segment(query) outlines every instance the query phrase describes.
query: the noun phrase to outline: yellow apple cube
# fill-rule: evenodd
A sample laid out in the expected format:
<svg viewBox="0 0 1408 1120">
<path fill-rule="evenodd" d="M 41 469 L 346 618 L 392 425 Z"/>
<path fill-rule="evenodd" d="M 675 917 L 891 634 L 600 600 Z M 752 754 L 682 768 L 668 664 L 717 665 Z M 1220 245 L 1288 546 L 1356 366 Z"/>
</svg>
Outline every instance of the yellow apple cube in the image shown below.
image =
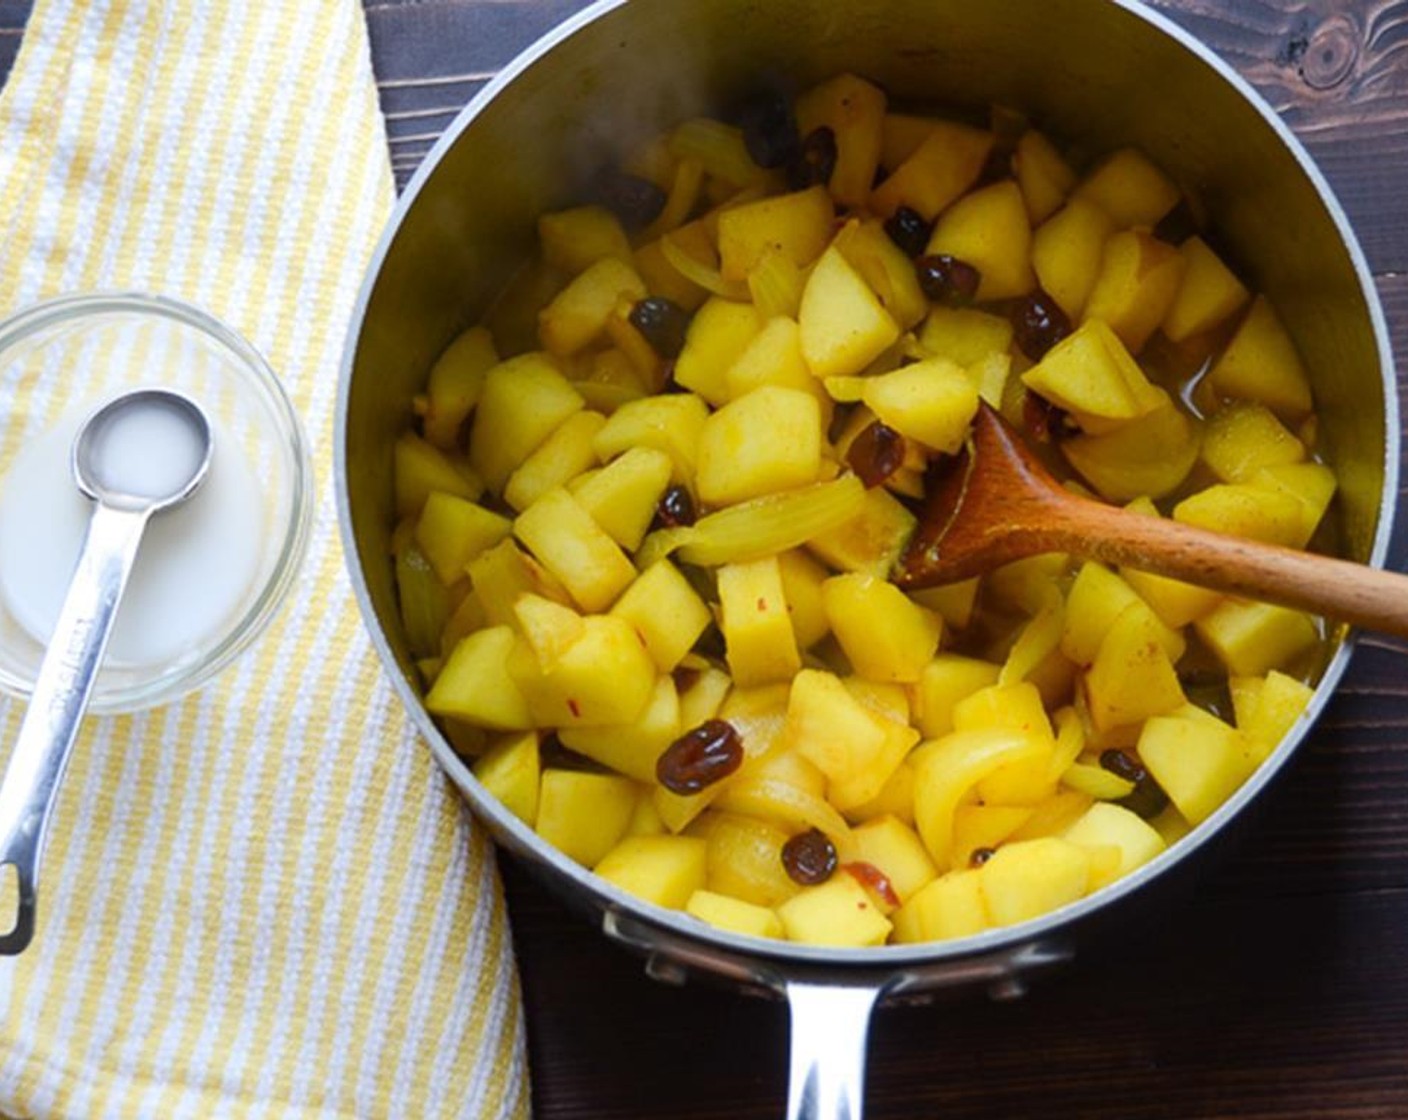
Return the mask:
<svg viewBox="0 0 1408 1120">
<path fill-rule="evenodd" d="M 797 100 L 796 117 L 800 134 L 806 136 L 821 127 L 830 128 L 836 143 L 836 160 L 829 182 L 830 193 L 839 203 L 854 208 L 862 207 L 867 202 L 880 160 L 883 128 L 887 99 L 882 89 L 852 74 L 841 74 L 811 89 Z"/>
<path fill-rule="evenodd" d="M 834 244 L 875 293 L 883 306 L 902 329 L 908 330 L 917 325 L 929 311 L 929 302 L 920 287 L 913 261 L 894 244 L 879 221 L 851 219 L 835 237 Z"/>
<path fill-rule="evenodd" d="M 923 138 L 914 149 L 871 194 L 870 208 L 883 217 L 889 217 L 903 205 L 915 210 L 927 221 L 931 221 L 969 190 L 981 175 L 995 140 L 992 133 L 951 122 L 935 120 L 922 122 Z"/>
<path fill-rule="evenodd" d="M 583 398 L 562 374 L 554 360 L 544 354 L 530 353 L 502 362 L 487 372 L 469 437 L 469 462 L 493 490 L 500 491 L 509 476 L 565 419 L 584 408 Z"/>
<path fill-rule="evenodd" d="M 858 374 L 900 337 L 900 328 L 862 277 L 834 245 L 822 256 L 813 269 L 804 290 L 799 315 L 803 354 L 812 373 L 819 378 Z"/>
<path fill-rule="evenodd" d="M 1117 805 L 1100 802 L 1089 808 L 1085 814 L 1065 831 L 1063 839 L 1086 848 L 1113 847 L 1119 851 L 1119 861 L 1109 881 L 1128 874 L 1158 856 L 1167 846 L 1163 838 L 1155 829 L 1133 812 Z M 1092 891 L 1106 885 L 1106 881 L 1094 881 L 1089 885 Z"/>
<path fill-rule="evenodd" d="M 531 557 L 523 553 L 512 540 L 505 540 L 486 550 L 468 564 L 467 569 L 475 595 L 489 624 L 517 626 L 513 607 L 522 595 L 531 593 L 564 604 L 571 602 L 568 593 L 554 577 Z"/>
<path fill-rule="evenodd" d="M 672 461 L 667 453 L 648 447 L 639 446 L 630 448 L 599 470 L 568 485 L 571 494 L 596 523 L 623 549 L 634 551 L 639 547 L 655 515 L 660 499 L 669 485 L 672 474 Z"/>
<path fill-rule="evenodd" d="M 1132 148 L 1126 148 L 1109 155 L 1075 190 L 1076 197 L 1090 201 L 1104 209 L 1121 228 L 1153 227 L 1177 205 L 1181 194 L 1172 181 L 1143 154 Z"/>
<path fill-rule="evenodd" d="M 927 739 L 939 738 L 954 730 L 954 711 L 960 701 L 996 683 L 1000 667 L 989 662 L 951 653 L 939 653 L 922 671 L 916 690 L 915 704 L 918 726 Z"/>
<path fill-rule="evenodd" d="M 863 401 L 881 421 L 906 437 L 946 454 L 956 453 L 962 446 L 979 403 L 978 389 L 961 368 L 941 357 L 914 363 L 889 373 L 864 379 Z"/>
<path fill-rule="evenodd" d="M 1174 342 L 1180 342 L 1219 326 L 1244 306 L 1250 297 L 1248 290 L 1237 277 L 1207 245 L 1201 238 L 1194 236 L 1186 240 L 1179 248 L 1185 267 L 1178 294 L 1166 313 L 1162 326 L 1163 333 Z"/>
<path fill-rule="evenodd" d="M 918 682 L 935 653 L 943 629 L 939 616 L 913 602 L 890 582 L 865 573 L 849 573 L 829 579 L 823 586 L 823 600 L 829 625 L 856 672 L 872 681 Z"/>
<path fill-rule="evenodd" d="M 687 901 L 685 907 L 686 912 L 716 928 L 748 936 L 780 939 L 784 933 L 781 921 L 772 909 L 755 905 L 739 899 L 705 890 L 697 890 Z"/>
<path fill-rule="evenodd" d="M 1205 427 L 1201 453 L 1202 460 L 1221 481 L 1229 483 L 1247 482 L 1262 468 L 1298 463 L 1305 459 L 1305 448 L 1268 408 L 1256 403 L 1239 402 L 1225 405 L 1210 417 Z"/>
<path fill-rule="evenodd" d="M 684 836 L 658 835 L 654 836 L 629 836 L 622 840 L 595 865 L 594 870 L 601 878 L 640 899 L 668 909 L 683 909 L 690 897 L 704 886 L 706 846 L 705 840 Z"/>
<path fill-rule="evenodd" d="M 852 831 L 852 848 L 855 858 L 873 866 L 886 876 L 902 903 L 907 902 L 939 873 L 915 831 L 893 816 L 886 815 L 868 821 Z"/>
<path fill-rule="evenodd" d="M 442 492 L 471 501 L 477 500 L 483 492 L 483 484 L 471 467 L 410 432 L 397 439 L 393 452 L 393 469 L 396 511 L 400 518 L 417 517 L 431 493 Z"/>
<path fill-rule="evenodd" d="M 840 872 L 819 886 L 807 887 L 777 907 L 777 915 L 782 922 L 788 939 L 799 943 L 840 947 L 863 947 L 883 945 L 891 932 L 892 924 L 881 912 L 867 891 L 854 876 Z"/>
<path fill-rule="evenodd" d="M 1260 676 L 1274 669 L 1282 669 L 1315 645 L 1320 635 L 1315 621 L 1309 614 L 1289 608 L 1229 598 L 1194 624 L 1196 631 L 1232 674 L 1238 676 Z"/>
<path fill-rule="evenodd" d="M 633 303 L 649 295 L 644 282 L 626 260 L 609 257 L 597 261 L 574 279 L 539 313 L 539 333 L 544 350 L 560 357 L 569 357 L 588 347 L 599 339 L 605 330 L 608 320 L 622 301 Z"/>
<path fill-rule="evenodd" d="M 1049 401 L 1074 414 L 1083 429 L 1094 434 L 1145 415 L 1166 404 L 1168 396 L 1151 384 L 1116 334 L 1101 320 L 1089 320 L 1050 350 L 1040 362 L 1022 376 L 1023 384 Z"/>
<path fill-rule="evenodd" d="M 1149 717 L 1168 713 L 1185 702 L 1179 679 L 1167 652 L 1160 640 L 1164 629 L 1146 605 L 1139 603 L 1122 611 L 1105 636 L 1085 679 L 1085 691 L 1091 719 L 1096 729 L 1103 732 L 1115 727 L 1138 723 Z"/>
<path fill-rule="evenodd" d="M 982 895 L 991 923 L 997 926 L 1011 925 L 1041 916 L 1083 898 L 1089 887 L 1091 857 L 1083 847 L 1062 839 L 1048 837 L 1008 844 L 1000 848 L 977 872 Z"/>
<path fill-rule="evenodd" d="M 1283 491 L 1244 484 L 1216 484 L 1187 497 L 1173 509 L 1173 519 L 1219 533 L 1295 548 L 1300 542 L 1303 520 L 1301 503 L 1294 495 Z"/>
<path fill-rule="evenodd" d="M 527 732 L 504 740 L 493 747 L 475 762 L 472 769 L 475 776 L 488 792 L 530 828 L 534 827 L 537 816 L 541 774 L 537 732 Z"/>
<path fill-rule="evenodd" d="M 730 671 L 736 683 L 744 688 L 788 680 L 802 667 L 784 593 L 777 557 L 762 560 L 724 566 L 718 569 L 717 576 L 722 617 L 721 623 Z"/>
<path fill-rule="evenodd" d="M 1307 709 L 1314 694 L 1313 690 L 1303 683 L 1273 669 L 1265 678 L 1234 678 L 1231 682 L 1238 730 L 1242 732 L 1254 761 L 1260 763 L 1275 749 Z M 1247 683 L 1255 683 L 1255 690 L 1246 689 Z"/>
<path fill-rule="evenodd" d="M 726 376 L 728 370 L 763 328 L 763 321 L 751 304 L 735 302 L 716 297 L 706 302 L 695 314 L 689 326 L 684 347 L 675 363 L 674 379 L 677 384 L 692 391 L 714 406 L 724 405 L 730 398 Z"/>
<path fill-rule="evenodd" d="M 592 441 L 606 422 L 606 416 L 594 411 L 581 411 L 568 418 L 514 471 L 505 484 L 503 497 L 510 506 L 521 512 L 548 491 L 563 486 L 597 463 Z"/>
<path fill-rule="evenodd" d="M 941 215 L 929 242 L 926 253 L 952 256 L 975 267 L 981 275 L 977 298 L 984 301 L 1013 298 L 1024 295 L 1035 286 L 1035 277 L 1031 263 L 1031 229 L 1022 192 L 1015 182 L 1006 180 L 968 194 Z"/>
<path fill-rule="evenodd" d="M 1112 502 L 1128 501 L 1142 496 L 1163 497 L 1179 489 L 1197 462 L 1200 444 L 1198 432 L 1185 413 L 1156 387 L 1148 399 L 1163 397 L 1163 402 L 1145 414 L 1103 434 L 1079 436 L 1062 442 L 1061 449 L 1067 460 L 1101 496 Z"/>
<path fill-rule="evenodd" d="M 767 253 L 779 253 L 799 266 L 808 266 L 821 255 L 831 240 L 834 208 L 826 187 L 817 186 L 796 193 L 773 196 L 726 209 L 718 216 L 718 247 L 721 274 L 726 282 L 742 282 Z"/>
<path fill-rule="evenodd" d="M 425 701 L 427 709 L 433 714 L 450 717 L 493 730 L 529 730 L 535 725 L 524 697 L 507 671 L 507 659 L 516 639 L 512 629 L 506 626 L 495 626 L 470 634 L 457 645 L 443 667 Z"/>
<path fill-rule="evenodd" d="M 696 479 L 700 498 L 709 505 L 727 505 L 779 491 L 792 489 L 817 481 L 821 465 L 822 421 L 818 399 L 803 391 L 768 386 L 756 389 L 712 414 L 703 426 L 698 445 Z"/>
<path fill-rule="evenodd" d="M 730 400 L 735 400 L 758 388 L 770 386 L 804 391 L 829 404 L 823 385 L 811 375 L 802 352 L 800 328 L 792 318 L 778 317 L 770 319 L 727 370 L 725 376 L 726 391 Z"/>
<path fill-rule="evenodd" d="M 509 536 L 513 525 L 509 520 L 465 499 L 438 491 L 428 496 L 416 525 L 415 540 L 440 581 L 449 586 L 464 578 L 467 565 L 484 552 Z"/>
<path fill-rule="evenodd" d="M 1007 318 L 968 308 L 933 307 L 925 321 L 919 335 L 919 346 L 932 356 L 946 359 L 962 367 L 969 367 L 996 354 L 1005 354 L 1011 346 L 1013 327 Z"/>
<path fill-rule="evenodd" d="M 667 560 L 660 560 L 643 572 L 619 598 L 610 613 L 627 621 L 637 630 L 660 670 L 667 673 L 673 671 L 713 620 L 709 608 L 675 566 Z"/>
<path fill-rule="evenodd" d="M 1032 263 L 1039 284 L 1074 321 L 1080 318 L 1101 271 L 1106 243 L 1114 231 L 1114 222 L 1106 212 L 1094 203 L 1075 198 L 1036 228 L 1032 243 Z"/>
<path fill-rule="evenodd" d="M 709 412 L 704 400 L 691 392 L 656 396 L 630 402 L 617 409 L 594 439 L 594 448 L 600 461 L 607 463 L 630 448 L 641 447 L 657 450 L 669 454 L 673 467 L 672 479 L 689 485 L 693 483 L 698 441 Z"/>
<path fill-rule="evenodd" d="M 1313 408 L 1309 380 L 1295 346 L 1275 310 L 1265 296 L 1258 296 L 1229 344 L 1207 374 L 1211 386 L 1224 397 L 1261 402 L 1286 421 L 1297 421 Z"/>
<path fill-rule="evenodd" d="M 749 816 L 727 813 L 718 816 L 707 833 L 707 889 L 761 907 L 770 909 L 798 893 L 800 888 L 787 874 L 782 861 L 782 848 L 789 838 L 789 833 L 778 825 Z"/>
<path fill-rule="evenodd" d="M 776 555 L 784 592 L 798 649 L 805 650 L 816 644 L 831 630 L 826 613 L 822 588 L 829 575 L 826 569 L 801 550 L 790 550 Z"/>
<path fill-rule="evenodd" d="M 968 937 L 982 932 L 991 926 L 977 871 L 965 869 L 951 872 L 932 881 L 909 900 L 893 916 L 895 942 L 907 944 Z"/>
<path fill-rule="evenodd" d="M 542 773 L 536 829 L 541 838 L 584 866 L 593 867 L 616 846 L 629 825 L 637 798 L 637 784 L 626 778 L 578 771 L 550 769 Z"/>
<path fill-rule="evenodd" d="M 551 266 L 571 276 L 577 275 L 602 259 L 613 258 L 625 262 L 632 262 L 632 252 L 629 240 L 620 222 L 612 212 L 600 206 L 590 205 L 540 215 L 537 225 L 539 241 L 545 261 Z"/>
<path fill-rule="evenodd" d="M 558 734 L 564 745 L 623 775 L 648 783 L 656 782 L 656 767 L 659 757 L 687 729 L 681 726 L 679 700 L 673 680 L 668 675 L 657 679 L 652 696 L 637 719 L 629 723 L 587 727 L 562 727 Z"/>
<path fill-rule="evenodd" d="M 636 570 L 617 544 L 599 526 L 567 490 L 560 488 L 545 493 L 514 521 L 514 534 L 568 590 L 578 605 L 587 612 L 604 611 L 636 577 Z"/>
<path fill-rule="evenodd" d="M 609 616 L 584 616 L 580 635 L 547 665 L 538 660 L 526 642 L 510 651 L 507 670 L 528 703 L 537 727 L 566 728 L 629 724 L 637 720 L 655 693 L 657 678 L 655 665 L 634 628 L 623 620 Z"/>
<path fill-rule="evenodd" d="M 813 536 L 807 542 L 808 550 L 832 567 L 843 571 L 861 572 L 881 578 L 887 577 L 916 528 L 916 518 L 903 504 L 882 487 L 864 491 L 860 512 L 837 527 Z"/>
<path fill-rule="evenodd" d="M 1177 295 L 1183 276 L 1184 260 L 1177 249 L 1145 232 L 1126 230 L 1112 236 L 1105 244 L 1100 272 L 1084 308 L 1084 318 L 1104 320 L 1132 352 L 1138 353 L 1163 320 Z"/>
<path fill-rule="evenodd" d="M 1048 138 L 1035 129 L 1030 129 L 1021 136 L 1012 155 L 1012 171 L 1022 191 L 1030 220 L 1035 225 L 1043 222 L 1060 209 L 1077 181 L 1076 174 Z"/>
<path fill-rule="evenodd" d="M 452 451 L 457 447 L 463 423 L 478 402 L 488 370 L 500 362 L 489 331 L 482 326 L 470 328 L 455 338 L 433 365 L 427 383 L 427 407 L 422 421 L 426 440 L 443 451 Z"/>
<path fill-rule="evenodd" d="M 1145 723 L 1137 748 L 1140 759 L 1186 820 L 1195 825 L 1207 818 L 1243 783 L 1253 767 L 1240 735 L 1232 728 L 1199 720 L 1157 717 Z"/>
</svg>

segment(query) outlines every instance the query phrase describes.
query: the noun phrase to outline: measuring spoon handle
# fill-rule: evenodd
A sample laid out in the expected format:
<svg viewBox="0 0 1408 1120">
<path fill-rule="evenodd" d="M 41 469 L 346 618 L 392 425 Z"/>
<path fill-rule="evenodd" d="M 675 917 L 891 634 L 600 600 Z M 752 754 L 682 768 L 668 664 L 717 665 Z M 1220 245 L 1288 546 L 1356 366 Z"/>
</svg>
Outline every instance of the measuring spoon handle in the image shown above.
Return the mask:
<svg viewBox="0 0 1408 1120">
<path fill-rule="evenodd" d="M 14 865 L 18 879 L 19 906 L 15 928 L 0 936 L 0 955 L 17 955 L 28 945 L 34 930 L 36 881 L 50 811 L 106 648 L 115 616 L 151 509 L 123 510 L 99 503 L 95 506 L 75 570 L 0 787 L 0 865 Z"/>
</svg>

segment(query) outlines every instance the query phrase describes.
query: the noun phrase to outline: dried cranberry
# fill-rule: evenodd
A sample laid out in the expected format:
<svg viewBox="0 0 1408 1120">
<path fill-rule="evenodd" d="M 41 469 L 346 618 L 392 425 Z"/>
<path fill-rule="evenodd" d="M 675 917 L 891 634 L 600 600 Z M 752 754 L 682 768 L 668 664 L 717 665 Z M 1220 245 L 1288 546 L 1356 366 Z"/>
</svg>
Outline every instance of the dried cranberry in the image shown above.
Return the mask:
<svg viewBox="0 0 1408 1120">
<path fill-rule="evenodd" d="M 891 241 L 909 257 L 915 258 L 923 254 L 932 232 L 932 226 L 917 211 L 901 205 L 884 224 L 884 228 Z"/>
<path fill-rule="evenodd" d="M 980 271 L 970 263 L 946 254 L 925 255 L 916 260 L 916 273 L 921 288 L 927 298 L 936 303 L 951 307 L 961 307 L 969 305 L 974 301 L 982 279 Z"/>
<path fill-rule="evenodd" d="M 1055 405 L 1046 398 L 1028 389 L 1023 396 L 1023 423 L 1029 437 L 1035 442 L 1041 444 L 1053 443 L 1080 433 L 1080 429 L 1068 412 Z"/>
<path fill-rule="evenodd" d="M 744 760 L 742 740 L 733 726 L 725 721 L 711 718 L 677 739 L 659 757 L 656 768 L 657 780 L 669 791 L 684 796 L 695 794 L 737 771 Z"/>
<path fill-rule="evenodd" d="M 684 487 L 676 484 L 667 488 L 657 503 L 655 522 L 659 527 L 672 528 L 693 525 L 697 519 L 697 512 L 691 493 Z"/>
<path fill-rule="evenodd" d="M 789 187 L 794 190 L 802 190 L 812 186 L 828 184 L 834 171 L 838 152 L 835 134 L 831 128 L 823 126 L 814 130 L 803 140 L 798 155 L 788 166 L 788 177 Z"/>
<path fill-rule="evenodd" d="M 1138 759 L 1122 750 L 1108 749 L 1101 753 L 1099 762 L 1102 768 L 1122 779 L 1135 784 L 1147 776 L 1147 770 Z"/>
<path fill-rule="evenodd" d="M 683 348 L 691 319 L 690 314 L 670 299 L 662 297 L 649 297 L 636 302 L 629 315 L 629 320 L 661 358 L 673 360 L 678 357 Z"/>
<path fill-rule="evenodd" d="M 863 861 L 856 861 L 842 865 L 842 869 L 853 876 L 863 886 L 888 906 L 895 908 L 900 906 L 901 902 L 891 881 L 881 870 L 871 863 Z"/>
<path fill-rule="evenodd" d="M 763 168 L 771 169 L 788 166 L 797 158 L 802 147 L 789 99 L 779 93 L 770 93 L 751 102 L 740 115 L 740 124 L 746 149 L 754 163 Z"/>
<path fill-rule="evenodd" d="M 665 192 L 658 186 L 648 180 L 609 167 L 596 177 L 592 193 L 596 201 L 614 213 L 627 230 L 636 231 L 643 229 L 656 219 L 663 210 L 667 200 Z"/>
<path fill-rule="evenodd" d="M 793 881 L 805 886 L 817 885 L 826 882 L 836 870 L 838 861 L 835 847 L 829 838 L 819 830 L 814 828 L 788 839 L 782 849 L 782 861 L 787 874 Z"/>
<path fill-rule="evenodd" d="M 1050 349 L 1072 333 L 1072 323 L 1068 316 L 1048 293 L 1039 288 L 1013 305 L 1010 315 L 1015 341 L 1026 357 L 1033 361 L 1040 361 Z"/>
<path fill-rule="evenodd" d="M 989 847 L 979 847 L 972 850 L 970 858 L 970 865 L 973 867 L 980 867 L 991 859 L 996 853 L 996 849 Z"/>
<path fill-rule="evenodd" d="M 865 427 L 852 442 L 847 452 L 846 461 L 867 488 L 873 488 L 882 484 L 900 468 L 906 456 L 906 440 L 901 434 L 878 420 Z"/>
</svg>

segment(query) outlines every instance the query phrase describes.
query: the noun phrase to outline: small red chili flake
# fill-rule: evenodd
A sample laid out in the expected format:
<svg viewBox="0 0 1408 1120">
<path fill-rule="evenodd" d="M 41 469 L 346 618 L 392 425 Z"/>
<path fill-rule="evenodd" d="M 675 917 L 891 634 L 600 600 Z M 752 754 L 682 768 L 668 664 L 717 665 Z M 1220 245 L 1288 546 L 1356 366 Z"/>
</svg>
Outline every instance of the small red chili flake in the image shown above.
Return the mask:
<svg viewBox="0 0 1408 1120">
<path fill-rule="evenodd" d="M 571 713 L 574 718 L 581 718 L 581 713 L 580 706 L 576 700 L 568 697 L 567 701 L 567 705 Z"/>
</svg>

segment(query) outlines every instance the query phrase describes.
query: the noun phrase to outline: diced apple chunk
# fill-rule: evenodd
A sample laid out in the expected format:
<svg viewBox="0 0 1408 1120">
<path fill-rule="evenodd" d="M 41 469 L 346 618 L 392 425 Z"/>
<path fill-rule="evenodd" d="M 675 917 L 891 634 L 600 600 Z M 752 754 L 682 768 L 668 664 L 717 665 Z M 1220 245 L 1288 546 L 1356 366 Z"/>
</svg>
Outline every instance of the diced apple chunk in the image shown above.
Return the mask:
<svg viewBox="0 0 1408 1120">
<path fill-rule="evenodd" d="M 806 944 L 846 947 L 863 947 L 883 944 L 893 928 L 863 886 L 851 874 L 837 874 L 820 886 L 808 887 L 776 908 L 789 940 Z"/>
<path fill-rule="evenodd" d="M 952 455 L 961 448 L 979 404 L 977 388 L 961 367 L 944 359 L 936 358 L 914 363 L 889 373 L 864 379 L 862 399 L 875 415 L 888 426 L 936 451 Z"/>
<path fill-rule="evenodd" d="M 916 604 L 890 582 L 867 574 L 852 573 L 834 577 L 823 585 L 823 601 L 829 625 L 854 669 L 863 677 L 877 681 L 917 682 L 933 657 L 942 632 L 942 621 L 936 614 Z"/>
<path fill-rule="evenodd" d="M 1195 624 L 1196 631 L 1234 676 L 1260 676 L 1273 669 L 1282 669 L 1315 644 L 1319 636 L 1315 622 L 1309 615 L 1289 608 L 1229 598 Z"/>
<path fill-rule="evenodd" d="M 989 917 L 994 925 L 1005 926 L 1036 918 L 1076 901 L 1085 895 L 1089 886 L 1091 859 L 1085 848 L 1065 840 L 1049 837 L 1004 845 L 978 870 L 979 884 Z"/>
<path fill-rule="evenodd" d="M 1251 771 L 1253 764 L 1238 733 L 1232 728 L 1199 720 L 1157 717 L 1144 724 L 1137 746 L 1140 759 L 1180 812 L 1190 823 L 1197 824 L 1213 813 L 1241 784 Z"/>
<path fill-rule="evenodd" d="M 1221 325 L 1241 308 L 1250 298 L 1248 290 L 1201 238 L 1194 236 L 1186 240 L 1179 249 L 1185 265 L 1183 278 L 1177 295 L 1165 316 L 1162 326 L 1163 333 L 1174 342 L 1180 342 Z"/>
<path fill-rule="evenodd" d="M 789 615 L 777 559 L 771 557 L 764 560 L 726 565 L 718 569 L 717 578 L 722 617 L 721 622 L 730 670 L 736 684 L 744 688 L 790 680 L 802 665 Z"/>
<path fill-rule="evenodd" d="M 428 710 L 437 715 L 453 717 L 475 725 L 497 730 L 527 730 L 534 726 L 527 703 L 506 669 L 508 655 L 516 640 L 512 629 L 505 625 L 478 631 L 463 639 L 456 647 L 443 667 L 425 701 Z"/>
<path fill-rule="evenodd" d="M 636 577 L 636 571 L 620 548 L 597 524 L 568 491 L 558 488 L 544 494 L 516 519 L 514 533 L 566 587 L 584 611 L 604 611 Z"/>
<path fill-rule="evenodd" d="M 1178 188 L 1146 156 L 1131 147 L 1114 153 L 1106 159 L 1076 188 L 1075 195 L 1099 205 L 1123 228 L 1153 227 L 1175 207 L 1181 197 Z"/>
<path fill-rule="evenodd" d="M 629 723 L 590 727 L 563 727 L 557 732 L 564 745 L 619 773 L 652 784 L 656 779 L 656 767 L 659 757 L 682 734 L 678 696 L 673 680 L 666 675 L 657 680 L 651 698 L 637 719 Z"/>
<path fill-rule="evenodd" d="M 1114 877 L 1126 875 L 1154 858 L 1165 849 L 1166 844 L 1162 836 L 1146 822 L 1128 809 L 1112 804 L 1101 802 L 1091 806 L 1083 816 L 1065 831 L 1064 840 L 1089 848 L 1093 847 L 1112 846 L 1118 849 L 1120 858 Z M 1102 882 L 1091 882 L 1092 890 L 1108 884 Z"/>
<path fill-rule="evenodd" d="M 690 323 L 684 347 L 675 364 L 674 379 L 677 384 L 696 393 L 712 405 L 721 406 L 731 399 L 725 374 L 763 328 L 763 322 L 753 305 L 716 298 L 709 299 L 695 314 Z"/>
<path fill-rule="evenodd" d="M 1231 341 L 1210 370 L 1208 379 L 1213 388 L 1226 397 L 1263 403 L 1284 420 L 1293 421 L 1303 418 L 1312 408 L 1309 380 L 1293 342 L 1273 307 L 1265 297 L 1258 296 Z"/>
<path fill-rule="evenodd" d="M 884 308 L 875 294 L 835 246 L 825 252 L 815 266 L 804 290 L 799 315 L 803 352 L 812 373 L 818 377 L 852 375 L 860 372 L 899 338 L 900 327 Z"/>
<path fill-rule="evenodd" d="M 719 929 L 748 936 L 771 938 L 782 938 L 784 931 L 781 921 L 772 909 L 706 890 L 696 890 L 685 904 L 686 912 Z"/>
<path fill-rule="evenodd" d="M 979 871 L 964 869 L 948 873 L 932 881 L 904 904 L 893 916 L 895 940 L 901 943 L 914 943 L 972 936 L 988 928 L 991 924 L 980 884 Z"/>
<path fill-rule="evenodd" d="M 470 463 L 492 489 L 499 491 L 512 473 L 565 419 L 584 408 L 584 399 L 561 373 L 556 363 L 545 354 L 531 353 L 504 361 L 487 372 L 469 438 Z"/>
<path fill-rule="evenodd" d="M 617 844 L 629 825 L 637 798 L 637 784 L 626 778 L 578 771 L 548 769 L 542 774 L 536 830 L 541 838 L 584 866 L 593 867 Z"/>
<path fill-rule="evenodd" d="M 718 217 L 718 242 L 721 273 L 725 281 L 741 282 L 766 254 L 776 251 L 799 266 L 808 266 L 822 254 L 831 238 L 834 207 L 825 187 L 817 186 L 795 193 L 776 196 L 726 209 Z"/>
<path fill-rule="evenodd" d="M 706 845 L 704 840 L 685 836 L 658 835 L 654 836 L 629 836 L 622 840 L 595 865 L 594 869 L 601 878 L 640 899 L 669 909 L 682 909 L 693 894 L 704 886 L 705 874 Z"/>
<path fill-rule="evenodd" d="M 632 447 L 599 470 L 570 483 L 569 489 L 580 505 L 617 544 L 631 552 L 638 548 L 655 515 L 660 498 L 668 487 L 672 473 L 671 459 L 666 453 L 648 447 Z"/>
<path fill-rule="evenodd" d="M 474 763 L 473 773 L 490 795 L 531 828 L 536 823 L 540 785 L 540 759 L 537 733 L 529 731 L 504 740 L 493 747 Z"/>
<path fill-rule="evenodd" d="M 634 626 L 662 672 L 673 671 L 712 620 L 708 607 L 675 566 L 666 559 L 654 564 L 637 578 L 612 607 L 610 614 L 624 619 Z"/>
<path fill-rule="evenodd" d="M 1018 297 L 1030 291 L 1036 282 L 1031 263 L 1031 229 L 1021 190 L 1015 182 L 1008 180 L 972 192 L 942 214 L 929 241 L 926 253 L 952 256 L 975 267 L 982 276 L 976 298 L 986 301 Z"/>
<path fill-rule="evenodd" d="M 698 444 L 697 481 L 700 498 L 710 505 L 727 505 L 774 492 L 791 489 L 817 481 L 821 463 L 822 428 L 820 406 L 814 396 L 798 390 L 767 386 L 756 389 L 717 411 L 704 423 Z"/>
<path fill-rule="evenodd" d="M 571 281 L 539 314 L 539 332 L 544 349 L 555 355 L 568 357 L 586 348 L 601 336 L 611 315 L 621 301 L 636 302 L 649 294 L 644 283 L 631 265 L 616 257 L 607 257 L 599 260 Z"/>
<path fill-rule="evenodd" d="M 507 537 L 513 526 L 509 520 L 465 499 L 437 491 L 428 496 L 416 526 L 415 539 L 440 581 L 448 586 L 464 578 L 467 565 L 481 554 Z"/>
</svg>

